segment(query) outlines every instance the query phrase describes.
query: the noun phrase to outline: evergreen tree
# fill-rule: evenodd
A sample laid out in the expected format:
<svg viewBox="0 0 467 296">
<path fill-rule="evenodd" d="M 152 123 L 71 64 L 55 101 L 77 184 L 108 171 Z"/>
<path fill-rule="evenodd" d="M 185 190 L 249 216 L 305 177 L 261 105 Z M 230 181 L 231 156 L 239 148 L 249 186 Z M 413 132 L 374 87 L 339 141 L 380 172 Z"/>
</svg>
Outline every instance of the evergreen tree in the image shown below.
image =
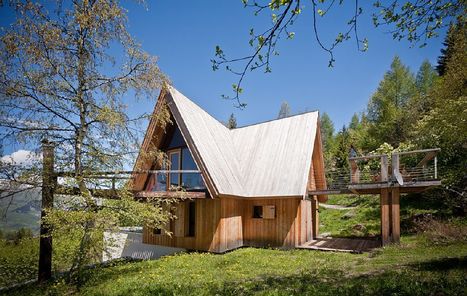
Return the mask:
<svg viewBox="0 0 467 296">
<path fill-rule="evenodd" d="M 427 59 L 425 60 L 420 67 L 417 73 L 416 78 L 416 82 L 417 94 L 409 100 L 408 109 L 412 115 L 408 119 L 408 124 L 411 125 L 421 118 L 425 113 L 431 109 L 433 103 L 431 98 L 430 93 L 438 78 L 437 73 Z"/>
<path fill-rule="evenodd" d="M 465 177 L 467 164 L 467 75 L 467 57 L 465 53 L 467 52 L 467 31 L 463 25 L 462 30 L 456 30 L 455 33 L 451 33 L 450 57 L 444 67 L 444 75 L 440 77 L 439 81 L 433 89 L 433 107 L 418 123 L 415 129 L 414 141 L 421 147 L 441 147 L 441 153 L 439 158 L 441 163 L 439 167 L 443 167 L 444 184 L 459 187 L 458 191 L 464 191 L 467 186 Z M 461 208 L 466 208 L 467 202 L 464 196 L 463 203 L 458 200 L 452 202 L 457 205 Z"/>
<path fill-rule="evenodd" d="M 283 101 L 281 105 L 280 110 L 278 114 L 278 119 L 289 117 L 291 114 L 289 105 L 287 101 Z"/>
<path fill-rule="evenodd" d="M 419 93 L 423 96 L 427 96 L 428 94 L 435 82 L 438 77 L 437 73 L 434 69 L 430 62 L 428 60 L 424 60 L 417 73 L 416 78 L 416 86 Z"/>
<path fill-rule="evenodd" d="M 348 169 L 349 167 L 349 163 L 348 161 L 350 148 L 351 146 L 348 129 L 344 125 L 343 128 L 338 133 L 335 140 L 336 142 L 336 148 L 334 155 L 335 167 L 339 169 L 345 168 Z"/>
<path fill-rule="evenodd" d="M 436 67 L 437 73 L 438 71 L 439 76 L 443 76 L 446 71 L 446 67 L 452 55 L 453 48 L 455 41 L 455 36 L 459 34 L 465 33 L 465 24 L 459 23 L 455 25 L 453 24 L 450 26 L 444 42 L 442 43 L 446 48 L 441 49 L 441 55 L 438 59 L 438 64 Z"/>
<path fill-rule="evenodd" d="M 374 149 L 378 147 L 380 143 L 386 142 L 396 146 L 401 142 L 405 140 L 407 136 L 407 126 L 405 122 L 409 115 L 406 109 L 407 103 L 416 93 L 415 79 L 409 68 L 402 64 L 401 60 L 396 56 L 392 63 L 389 71 L 385 74 L 383 79 L 380 83 L 377 90 L 373 95 L 368 105 L 369 134 L 372 139 L 374 147 L 369 147 Z"/>
<path fill-rule="evenodd" d="M 351 121 L 349 125 L 349 129 L 351 129 L 356 130 L 359 126 L 360 125 L 359 118 L 357 113 L 354 113 L 354 114 L 351 119 Z"/>
<path fill-rule="evenodd" d="M 233 113 L 232 113 L 229 118 L 227 124 L 226 122 L 226 127 L 230 129 L 234 129 L 237 128 L 237 121 Z"/>
<path fill-rule="evenodd" d="M 333 163 L 334 149 L 334 125 L 328 114 L 324 111 L 320 117 L 320 129 L 324 155 L 325 165 L 326 168 L 331 168 Z"/>
</svg>

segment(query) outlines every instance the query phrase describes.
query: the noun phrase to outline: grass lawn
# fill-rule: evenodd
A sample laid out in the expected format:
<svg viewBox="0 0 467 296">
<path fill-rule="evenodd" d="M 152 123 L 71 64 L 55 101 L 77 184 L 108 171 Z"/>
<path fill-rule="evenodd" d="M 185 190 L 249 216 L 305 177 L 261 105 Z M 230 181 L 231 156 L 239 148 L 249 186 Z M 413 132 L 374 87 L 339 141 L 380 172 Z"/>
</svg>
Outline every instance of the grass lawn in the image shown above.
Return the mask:
<svg viewBox="0 0 467 296">
<path fill-rule="evenodd" d="M 467 236 L 459 236 L 454 240 L 432 242 L 428 234 L 404 234 L 400 245 L 387 247 L 363 254 L 334 253 L 308 250 L 289 250 L 242 248 L 222 255 L 205 253 L 188 253 L 165 257 L 160 260 L 116 263 L 112 266 L 94 268 L 84 272 L 80 288 L 66 284 L 60 279 L 41 286 L 33 284 L 8 292 L 8 295 L 208 295 L 467 295 Z M 321 232 L 329 232 L 335 236 L 358 235 L 370 235 L 379 233 L 379 201 L 377 197 L 340 196 L 330 198 L 329 203 L 357 207 L 349 214 L 349 210 L 320 209 Z M 15 251 L 11 245 L 0 251 L 0 282 L 9 282 L 35 274 L 37 257 L 36 244 L 22 244 L 18 246 L 23 256 L 15 254 L 10 257 L 4 254 Z M 410 201 L 401 206 L 402 221 L 408 220 L 411 215 L 427 211 Z M 353 229 L 356 224 L 363 224 L 366 230 L 357 232 Z M 463 227 L 467 227 L 465 219 L 455 222 Z"/>
<path fill-rule="evenodd" d="M 76 287 L 68 286 L 59 281 L 43 286 L 32 285 L 15 291 L 10 291 L 10 295 L 74 294 L 79 295 L 307 295 L 315 294 L 324 295 L 377 295 L 465 295 L 467 284 L 467 245 L 463 242 L 457 242 L 440 246 L 433 245 L 421 236 L 404 236 L 400 246 L 387 247 L 372 253 L 362 254 L 335 253 L 306 250 L 286 250 L 243 248 L 221 255 L 202 253 L 189 253 L 166 257 L 159 260 L 120 264 L 110 267 L 102 267 L 86 271 L 84 275 L 84 283 L 78 291 Z"/>
</svg>

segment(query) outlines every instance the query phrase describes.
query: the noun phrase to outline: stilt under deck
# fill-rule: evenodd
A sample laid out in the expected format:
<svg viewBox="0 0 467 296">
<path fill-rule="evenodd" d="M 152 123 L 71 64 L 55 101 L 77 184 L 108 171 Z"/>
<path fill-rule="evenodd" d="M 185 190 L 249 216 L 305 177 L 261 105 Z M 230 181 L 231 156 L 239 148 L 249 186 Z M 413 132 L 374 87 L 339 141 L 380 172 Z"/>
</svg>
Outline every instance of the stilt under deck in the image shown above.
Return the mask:
<svg viewBox="0 0 467 296">
<path fill-rule="evenodd" d="M 309 199 L 316 200 L 316 196 L 322 196 L 342 194 L 380 194 L 381 235 L 379 240 L 360 238 L 362 239 L 338 238 L 320 238 L 317 231 L 313 233 L 313 240 L 304 244 L 298 248 L 351 252 L 365 252 L 377 247 L 400 242 L 400 194 L 412 192 L 420 192 L 428 188 L 441 185 L 441 181 L 438 179 L 437 162 L 436 156 L 440 149 L 421 150 L 395 153 L 391 154 L 391 164 L 388 164 L 388 155 L 374 155 L 350 158 L 350 173 L 327 174 L 327 178 L 321 184 L 317 184 L 315 189 L 308 192 Z M 363 162 L 373 162 L 379 165 L 379 170 L 368 170 L 369 165 L 364 166 Z M 403 156 L 410 156 L 408 163 L 412 162 L 412 166 L 400 161 Z M 414 165 L 414 161 L 417 157 L 422 158 Z M 318 215 L 317 210 L 312 212 L 313 216 Z"/>
</svg>

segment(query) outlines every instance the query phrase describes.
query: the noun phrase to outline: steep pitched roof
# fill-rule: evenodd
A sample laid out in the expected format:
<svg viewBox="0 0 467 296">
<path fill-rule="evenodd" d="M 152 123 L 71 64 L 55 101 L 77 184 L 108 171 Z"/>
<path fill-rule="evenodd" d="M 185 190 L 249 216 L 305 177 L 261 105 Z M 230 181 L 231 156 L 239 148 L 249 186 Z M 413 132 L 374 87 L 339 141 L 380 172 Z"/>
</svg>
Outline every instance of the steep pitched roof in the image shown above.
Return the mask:
<svg viewBox="0 0 467 296">
<path fill-rule="evenodd" d="M 285 118 L 230 130 L 174 88 L 168 85 L 165 95 L 166 101 L 199 168 L 203 172 L 203 176 L 212 194 L 217 195 L 248 197 L 300 196 L 306 195 L 308 176 L 310 169 L 318 121 L 318 112 L 310 112 Z"/>
</svg>

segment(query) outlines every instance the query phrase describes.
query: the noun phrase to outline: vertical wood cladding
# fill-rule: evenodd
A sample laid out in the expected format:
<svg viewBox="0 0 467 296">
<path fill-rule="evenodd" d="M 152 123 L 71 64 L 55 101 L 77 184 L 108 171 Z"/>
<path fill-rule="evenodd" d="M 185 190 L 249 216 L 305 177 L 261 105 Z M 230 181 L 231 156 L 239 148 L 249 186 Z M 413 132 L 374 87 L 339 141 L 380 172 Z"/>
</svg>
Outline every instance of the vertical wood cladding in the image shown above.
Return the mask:
<svg viewBox="0 0 467 296">
<path fill-rule="evenodd" d="M 215 199 L 196 199 L 196 227 L 194 237 L 186 237 L 186 224 L 188 201 L 178 204 L 175 212 L 179 219 L 171 222 L 170 229 L 172 236 L 166 234 L 156 235 L 151 229 L 144 227 L 143 239 L 144 243 L 214 252 L 223 252 L 243 246 L 272 247 L 285 247 L 291 248 L 299 245 L 311 239 L 313 226 L 312 224 L 311 205 L 310 201 L 298 198 L 252 199 L 224 198 Z M 275 214 L 274 219 L 263 219 L 253 218 L 253 206 L 274 206 Z"/>
</svg>

